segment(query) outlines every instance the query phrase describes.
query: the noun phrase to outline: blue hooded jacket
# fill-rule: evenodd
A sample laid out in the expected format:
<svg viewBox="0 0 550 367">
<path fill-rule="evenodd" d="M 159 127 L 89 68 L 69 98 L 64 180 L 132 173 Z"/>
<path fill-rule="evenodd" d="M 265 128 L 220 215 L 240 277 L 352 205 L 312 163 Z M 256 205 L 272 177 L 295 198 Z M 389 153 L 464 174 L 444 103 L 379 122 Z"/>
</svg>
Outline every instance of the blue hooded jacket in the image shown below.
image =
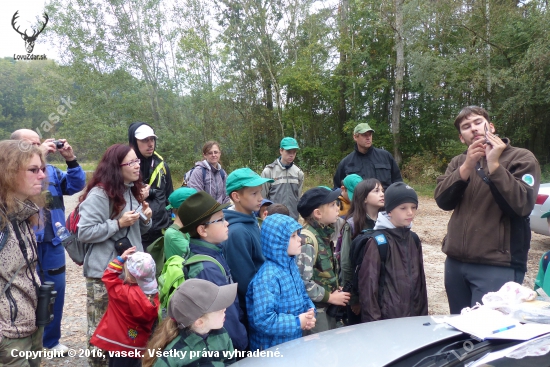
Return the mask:
<svg viewBox="0 0 550 367">
<path fill-rule="evenodd" d="M 251 350 L 263 350 L 282 343 L 302 337 L 302 331 L 300 326 L 299 315 L 315 307 L 307 293 L 293 256 L 288 255 L 287 250 L 292 233 L 303 228 L 297 221 L 287 215 L 273 214 L 264 220 L 261 231 L 261 245 L 266 260 L 249 285 L 246 297 L 246 303 L 250 328 L 249 334 Z"/>
<path fill-rule="evenodd" d="M 265 261 L 260 242 L 260 229 L 257 219 L 253 214 L 249 215 L 233 210 L 223 209 L 225 217 L 229 224 L 229 228 L 228 239 L 222 243 L 225 258 L 231 270 L 233 279 L 238 285 L 238 289 L 237 293 L 241 307 L 246 316 L 245 299 L 249 283 Z"/>
</svg>

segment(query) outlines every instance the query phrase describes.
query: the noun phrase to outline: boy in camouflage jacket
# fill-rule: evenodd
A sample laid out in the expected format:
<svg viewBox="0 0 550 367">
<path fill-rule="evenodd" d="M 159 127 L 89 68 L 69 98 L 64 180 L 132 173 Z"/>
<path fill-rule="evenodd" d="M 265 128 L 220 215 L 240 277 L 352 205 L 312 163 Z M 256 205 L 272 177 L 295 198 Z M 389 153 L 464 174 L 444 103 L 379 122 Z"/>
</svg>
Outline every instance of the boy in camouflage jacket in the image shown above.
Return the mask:
<svg viewBox="0 0 550 367">
<path fill-rule="evenodd" d="M 305 220 L 306 224 L 301 233 L 302 241 L 301 253 L 296 258 L 297 265 L 308 294 L 317 309 L 317 319 L 315 328 L 311 329 L 308 333 L 316 333 L 336 328 L 337 320 L 325 313 L 329 304 L 344 306 L 349 302 L 350 294 L 342 291 L 338 283 L 336 262 L 333 254 L 334 244 L 331 237 L 334 232 L 333 224 L 337 221 L 339 214 L 339 206 L 336 200 L 340 194 L 340 189 L 333 191 L 323 187 L 316 187 L 305 192 L 298 204 L 298 211 Z"/>
</svg>

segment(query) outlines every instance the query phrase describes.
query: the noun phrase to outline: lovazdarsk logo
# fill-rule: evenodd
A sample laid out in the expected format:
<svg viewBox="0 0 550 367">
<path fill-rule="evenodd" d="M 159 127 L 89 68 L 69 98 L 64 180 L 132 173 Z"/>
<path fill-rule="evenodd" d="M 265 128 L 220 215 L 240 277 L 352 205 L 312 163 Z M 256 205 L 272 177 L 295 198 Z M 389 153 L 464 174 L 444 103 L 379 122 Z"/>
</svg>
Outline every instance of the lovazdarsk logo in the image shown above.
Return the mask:
<svg viewBox="0 0 550 367">
<path fill-rule="evenodd" d="M 44 21 L 40 22 L 36 27 L 30 27 L 31 34 L 28 34 L 28 28 L 23 31 L 20 30 L 21 26 L 16 24 L 19 17 L 19 11 L 16 11 L 12 17 L 11 24 L 14 30 L 21 36 L 24 41 L 25 47 L 27 54 L 20 55 L 14 54 L 14 60 L 46 60 L 47 58 L 45 54 L 41 55 L 34 55 L 32 54 L 37 37 L 42 33 L 47 24 L 49 19 L 48 15 L 44 12 L 43 17 Z"/>
</svg>

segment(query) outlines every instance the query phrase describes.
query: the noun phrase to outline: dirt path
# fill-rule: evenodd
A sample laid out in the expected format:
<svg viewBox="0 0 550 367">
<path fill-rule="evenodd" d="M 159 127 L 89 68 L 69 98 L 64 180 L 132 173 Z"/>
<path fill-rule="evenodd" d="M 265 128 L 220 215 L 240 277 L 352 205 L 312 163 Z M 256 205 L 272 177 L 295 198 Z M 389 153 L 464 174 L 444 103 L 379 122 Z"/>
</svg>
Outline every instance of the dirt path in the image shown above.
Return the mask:
<svg viewBox="0 0 550 367">
<path fill-rule="evenodd" d="M 443 264 L 446 256 L 441 252 L 441 242 L 446 232 L 447 223 L 451 214 L 438 208 L 433 198 L 429 197 L 420 197 L 419 210 L 412 229 L 420 236 L 423 247 L 424 263 L 427 282 L 430 314 L 448 314 L 449 310 L 443 282 Z M 62 326 L 62 342 L 79 353 L 86 349 L 86 296 L 85 281 L 82 275 L 82 268 L 73 263 L 67 255 L 67 281 L 65 305 Z M 528 270 L 524 282 L 525 286 L 532 288 L 538 269 L 538 263 L 542 254 L 550 249 L 550 237 L 540 235 L 533 233 L 528 263 Z M 44 360 L 41 366 L 88 366 L 86 358 L 68 357 L 62 359 Z M 64 197 L 67 215 L 76 205 L 78 194 L 71 197 Z"/>
</svg>

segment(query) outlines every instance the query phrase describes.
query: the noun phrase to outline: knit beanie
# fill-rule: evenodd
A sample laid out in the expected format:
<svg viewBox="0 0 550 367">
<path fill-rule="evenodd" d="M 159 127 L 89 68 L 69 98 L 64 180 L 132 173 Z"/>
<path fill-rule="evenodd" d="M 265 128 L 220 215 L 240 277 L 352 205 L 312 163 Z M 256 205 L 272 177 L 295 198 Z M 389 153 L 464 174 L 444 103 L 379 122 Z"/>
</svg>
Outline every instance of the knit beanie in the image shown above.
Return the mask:
<svg viewBox="0 0 550 367">
<path fill-rule="evenodd" d="M 385 209 L 388 213 L 392 211 L 395 207 L 404 203 L 413 203 L 418 205 L 418 197 L 416 193 L 413 188 L 406 184 L 402 182 L 397 182 L 390 185 L 386 190 L 384 194 Z"/>
</svg>

